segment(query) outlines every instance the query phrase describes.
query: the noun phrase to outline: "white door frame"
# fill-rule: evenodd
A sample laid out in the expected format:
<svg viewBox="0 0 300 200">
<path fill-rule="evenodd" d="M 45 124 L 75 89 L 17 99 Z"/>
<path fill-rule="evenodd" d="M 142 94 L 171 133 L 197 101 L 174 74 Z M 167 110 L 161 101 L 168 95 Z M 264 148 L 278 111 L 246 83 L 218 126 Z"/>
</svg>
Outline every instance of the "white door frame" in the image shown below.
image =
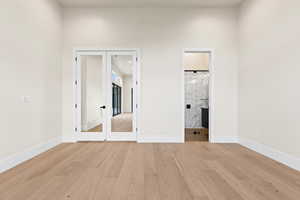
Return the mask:
<svg viewBox="0 0 300 200">
<path fill-rule="evenodd" d="M 74 135 L 75 141 L 102 141 L 106 140 L 113 141 L 137 141 L 139 136 L 140 124 L 139 118 L 140 114 L 140 78 L 140 50 L 137 48 L 74 48 L 73 51 L 73 97 L 74 103 L 73 112 L 73 116 L 74 121 L 73 125 Z M 118 55 L 122 54 L 126 54 L 134 52 L 136 56 L 136 67 L 134 73 L 134 79 L 136 84 L 134 84 L 134 99 L 135 101 L 133 105 L 135 110 L 134 117 L 134 124 L 133 126 L 135 133 L 133 137 L 120 136 L 117 132 L 116 135 L 117 136 L 109 137 L 106 125 L 104 126 L 103 131 L 106 135 L 97 133 L 93 134 L 90 133 L 85 135 L 81 134 L 81 110 L 78 108 L 81 108 L 80 102 L 81 100 L 81 89 L 78 89 L 81 87 L 79 79 L 81 74 L 78 64 L 80 60 L 80 55 L 103 55 L 103 61 L 105 68 L 107 68 L 107 60 L 106 61 L 107 55 L 114 52 Z M 107 85 L 108 80 L 104 79 L 105 85 L 107 86 L 108 94 L 106 94 L 106 107 L 108 104 L 108 100 L 111 100 L 108 95 L 112 93 L 111 92 Z M 107 120 L 108 109 L 105 109 L 104 114 Z M 110 70 L 106 69 L 105 73 L 106 78 L 109 71 Z M 104 124 L 108 124 L 107 122 Z"/>
<path fill-rule="evenodd" d="M 215 112 L 214 114 L 215 106 L 214 99 L 215 97 L 214 92 L 215 94 L 214 83 L 214 51 L 213 49 L 205 48 L 184 48 L 182 52 L 182 92 L 183 116 L 182 121 L 183 125 L 182 136 L 184 142 L 185 140 L 185 81 L 184 76 L 185 72 L 184 67 L 184 57 L 185 53 L 189 52 L 194 53 L 208 53 L 210 54 L 209 71 L 209 120 L 209 141 L 210 143 L 214 143 L 214 118 Z"/>
</svg>

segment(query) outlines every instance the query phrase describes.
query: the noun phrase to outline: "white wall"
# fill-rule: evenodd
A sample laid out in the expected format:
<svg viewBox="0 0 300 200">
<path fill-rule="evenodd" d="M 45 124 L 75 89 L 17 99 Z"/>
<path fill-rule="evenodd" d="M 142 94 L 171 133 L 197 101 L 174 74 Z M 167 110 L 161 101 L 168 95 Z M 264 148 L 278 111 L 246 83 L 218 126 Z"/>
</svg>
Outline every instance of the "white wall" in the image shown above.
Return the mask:
<svg viewBox="0 0 300 200">
<path fill-rule="evenodd" d="M 122 77 L 123 81 L 122 96 L 123 100 L 122 101 L 122 112 L 131 112 L 131 90 L 133 87 L 132 81 L 133 83 L 132 75 L 127 75 Z"/>
<path fill-rule="evenodd" d="M 72 48 L 77 47 L 120 48 L 141 48 L 141 95 L 140 138 L 147 140 L 165 139 L 169 141 L 182 141 L 184 126 L 183 84 L 182 63 L 182 48 L 215 48 L 215 107 L 214 130 L 217 137 L 223 139 L 231 138 L 237 136 L 237 61 L 237 10 L 232 8 L 206 9 L 187 8 L 183 9 L 131 8 L 66 8 L 64 12 L 64 34 L 63 71 L 63 126 L 62 131 L 65 139 L 70 139 L 73 135 L 73 87 Z"/>
<path fill-rule="evenodd" d="M 117 65 L 112 64 L 112 74 L 115 74 L 117 78 L 116 80 L 113 80 L 111 81 L 121 87 L 123 86 L 122 72 L 120 70 Z"/>
<path fill-rule="evenodd" d="M 0 116 L 1 125 L 0 156 L 0 161 L 10 156 L 21 153 L 38 145 L 46 143 L 55 138 L 61 137 L 61 48 L 62 20 L 61 11 L 57 4 L 50 0 L 42 0 L 38 1 L 34 0 L 1 1 L 0 14 L 1 34 L 0 41 L 0 78 L 1 82 L 0 87 L 1 93 Z M 21 96 L 28 96 L 27 103 L 22 102 Z"/>
<path fill-rule="evenodd" d="M 82 89 L 81 98 L 81 114 L 82 130 L 86 131 L 99 125 L 103 120 L 103 115 L 100 106 L 104 105 L 105 95 L 104 97 L 103 76 L 102 56 L 81 56 L 81 85 Z"/>
<path fill-rule="evenodd" d="M 240 47 L 239 94 L 239 125 L 239 132 L 242 140 L 250 140 L 296 157 L 300 157 L 300 145 L 299 147 L 300 135 L 299 117 L 300 111 L 300 96 L 299 89 L 300 81 L 299 76 L 300 72 L 299 61 L 300 27 L 299 25 L 300 17 L 299 13 L 300 1 L 294 0 L 248 0 L 242 6 L 240 12 Z"/>
</svg>

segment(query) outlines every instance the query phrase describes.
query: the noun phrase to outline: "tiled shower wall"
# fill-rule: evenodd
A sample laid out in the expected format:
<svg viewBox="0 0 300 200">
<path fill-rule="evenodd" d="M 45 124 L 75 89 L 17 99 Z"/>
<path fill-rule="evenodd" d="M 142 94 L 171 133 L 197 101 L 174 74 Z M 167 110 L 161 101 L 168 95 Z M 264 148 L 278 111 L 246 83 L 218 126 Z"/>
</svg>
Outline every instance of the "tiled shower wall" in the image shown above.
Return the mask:
<svg viewBox="0 0 300 200">
<path fill-rule="evenodd" d="M 185 128 L 200 128 L 202 127 L 201 118 L 201 108 L 204 107 L 208 108 L 209 90 L 209 72 L 196 72 L 198 73 L 190 72 L 185 72 Z M 191 106 L 190 110 L 189 108 L 188 110 L 186 106 L 188 104 L 192 105 Z"/>
</svg>

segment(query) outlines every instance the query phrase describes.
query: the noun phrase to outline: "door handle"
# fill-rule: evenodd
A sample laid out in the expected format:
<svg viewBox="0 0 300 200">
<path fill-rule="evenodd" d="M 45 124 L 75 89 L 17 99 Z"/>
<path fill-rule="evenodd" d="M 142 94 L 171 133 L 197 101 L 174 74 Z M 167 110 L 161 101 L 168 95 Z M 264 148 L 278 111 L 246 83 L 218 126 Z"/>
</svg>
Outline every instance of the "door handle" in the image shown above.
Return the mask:
<svg viewBox="0 0 300 200">
<path fill-rule="evenodd" d="M 101 106 L 100 109 L 105 109 L 106 108 L 105 104 L 104 106 Z"/>
</svg>

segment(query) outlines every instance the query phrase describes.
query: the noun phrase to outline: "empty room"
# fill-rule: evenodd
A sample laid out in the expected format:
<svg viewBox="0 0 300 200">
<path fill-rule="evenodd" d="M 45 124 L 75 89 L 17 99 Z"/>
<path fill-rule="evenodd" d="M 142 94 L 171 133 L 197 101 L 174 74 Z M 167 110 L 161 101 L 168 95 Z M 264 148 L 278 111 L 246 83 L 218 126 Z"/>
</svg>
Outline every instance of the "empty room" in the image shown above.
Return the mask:
<svg viewBox="0 0 300 200">
<path fill-rule="evenodd" d="M 0 200 L 199 200 L 300 200 L 300 98 L 299 87 L 300 1 L 292 0 L 112 0 L 3 0 L 0 9 L 0 60 L 1 92 L 0 117 L 2 126 L 0 136 Z"/>
</svg>

